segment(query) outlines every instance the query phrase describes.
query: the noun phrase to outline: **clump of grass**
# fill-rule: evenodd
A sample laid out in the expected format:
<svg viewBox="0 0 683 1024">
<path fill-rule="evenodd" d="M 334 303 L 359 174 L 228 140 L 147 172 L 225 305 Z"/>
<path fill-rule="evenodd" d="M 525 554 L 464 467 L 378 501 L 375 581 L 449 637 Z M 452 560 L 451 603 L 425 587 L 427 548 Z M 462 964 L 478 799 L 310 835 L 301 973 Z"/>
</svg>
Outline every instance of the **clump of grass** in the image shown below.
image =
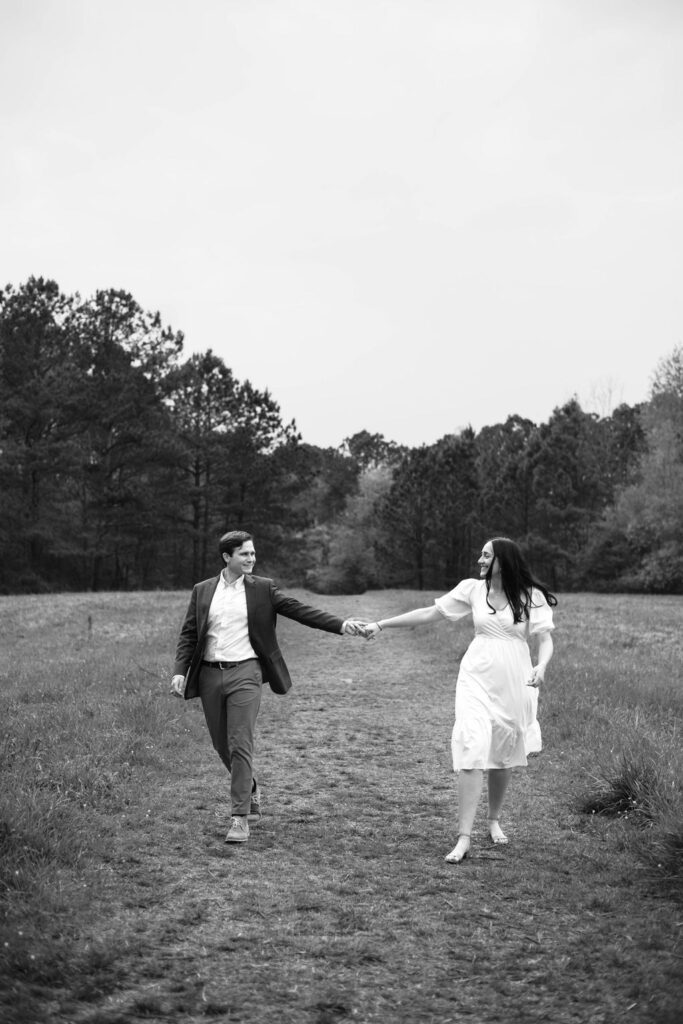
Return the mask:
<svg viewBox="0 0 683 1024">
<path fill-rule="evenodd" d="M 595 777 L 596 790 L 583 801 L 581 809 L 584 813 L 597 814 L 629 820 L 641 828 L 650 827 L 657 816 L 657 810 L 661 800 L 663 782 L 661 769 L 654 758 L 643 751 L 631 752 L 622 751 L 618 764 L 605 778 Z"/>
<path fill-rule="evenodd" d="M 670 738 L 661 731 L 657 745 L 645 736 L 634 733 L 626 737 L 619 752 L 612 753 L 612 761 L 604 763 L 598 774 L 593 774 L 594 788 L 581 802 L 580 809 L 584 813 L 619 819 L 633 826 L 633 831 L 625 833 L 625 844 L 631 846 L 640 858 L 683 895 L 683 797 L 680 784 L 682 765 L 675 732 Z"/>
</svg>

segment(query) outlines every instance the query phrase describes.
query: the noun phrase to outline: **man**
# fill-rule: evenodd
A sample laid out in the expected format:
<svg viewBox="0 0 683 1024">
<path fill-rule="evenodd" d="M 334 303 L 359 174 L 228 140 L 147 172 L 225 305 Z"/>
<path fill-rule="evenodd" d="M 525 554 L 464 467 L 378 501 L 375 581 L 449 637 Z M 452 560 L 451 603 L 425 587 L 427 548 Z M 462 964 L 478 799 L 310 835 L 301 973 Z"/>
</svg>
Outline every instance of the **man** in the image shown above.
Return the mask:
<svg viewBox="0 0 683 1024">
<path fill-rule="evenodd" d="M 243 531 L 230 531 L 220 539 L 220 550 L 224 565 L 220 575 L 195 585 L 177 644 L 171 692 L 187 700 L 200 696 L 212 743 L 231 776 L 231 823 L 225 842 L 245 842 L 249 836 L 248 820 L 260 819 L 261 793 L 253 768 L 254 733 L 261 697 L 262 682 L 267 682 L 275 693 L 284 694 L 291 688 L 291 678 L 278 646 L 275 627 L 278 613 L 308 626 L 337 634 L 364 635 L 363 624 L 354 620 L 346 620 L 304 604 L 283 594 L 271 579 L 253 576 L 255 553 L 252 535 Z"/>
</svg>

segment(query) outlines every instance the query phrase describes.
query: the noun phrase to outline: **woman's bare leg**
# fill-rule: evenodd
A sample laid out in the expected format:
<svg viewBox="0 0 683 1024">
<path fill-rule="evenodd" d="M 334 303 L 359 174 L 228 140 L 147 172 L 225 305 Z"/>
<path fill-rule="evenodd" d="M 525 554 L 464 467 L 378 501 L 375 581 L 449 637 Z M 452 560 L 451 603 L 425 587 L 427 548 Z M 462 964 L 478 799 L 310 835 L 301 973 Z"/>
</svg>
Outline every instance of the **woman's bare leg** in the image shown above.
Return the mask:
<svg viewBox="0 0 683 1024">
<path fill-rule="evenodd" d="M 454 849 L 447 855 L 446 860 L 452 863 L 458 863 L 466 857 L 470 846 L 470 837 L 483 785 L 483 771 L 479 769 L 460 770 L 458 783 L 459 795 L 459 802 L 458 841 Z"/>
<path fill-rule="evenodd" d="M 488 823 L 490 836 L 493 842 L 499 844 L 504 844 L 508 841 L 499 824 L 499 819 L 507 789 L 510 781 L 511 769 L 489 769 L 488 774 Z"/>
</svg>

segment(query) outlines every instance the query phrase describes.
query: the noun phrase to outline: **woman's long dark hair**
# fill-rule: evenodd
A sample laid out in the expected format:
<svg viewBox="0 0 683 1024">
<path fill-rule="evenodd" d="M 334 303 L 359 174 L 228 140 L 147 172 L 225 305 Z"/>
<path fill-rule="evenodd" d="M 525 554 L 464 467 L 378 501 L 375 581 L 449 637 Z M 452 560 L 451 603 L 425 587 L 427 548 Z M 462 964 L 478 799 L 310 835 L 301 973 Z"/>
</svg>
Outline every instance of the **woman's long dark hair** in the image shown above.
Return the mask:
<svg viewBox="0 0 683 1024">
<path fill-rule="evenodd" d="M 497 537 L 489 540 L 499 564 L 502 588 L 513 612 L 513 622 L 518 623 L 529 619 L 529 610 L 532 605 L 532 587 L 541 592 L 550 606 L 557 606 L 557 599 L 549 590 L 546 585 L 538 581 L 533 575 L 518 545 L 511 539 L 504 537 Z M 490 591 L 492 562 L 485 577 L 487 598 Z"/>
</svg>

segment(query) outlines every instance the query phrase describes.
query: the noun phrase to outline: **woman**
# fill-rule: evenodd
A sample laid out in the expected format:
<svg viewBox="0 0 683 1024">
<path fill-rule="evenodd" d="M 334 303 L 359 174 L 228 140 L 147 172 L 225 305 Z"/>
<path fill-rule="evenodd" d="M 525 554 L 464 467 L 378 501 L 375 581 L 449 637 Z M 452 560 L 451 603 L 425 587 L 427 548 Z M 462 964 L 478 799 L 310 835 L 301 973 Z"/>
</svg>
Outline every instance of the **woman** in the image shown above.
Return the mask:
<svg viewBox="0 0 683 1024">
<path fill-rule="evenodd" d="M 434 605 L 366 625 L 366 634 L 373 637 L 385 629 L 422 625 L 446 618 L 453 621 L 472 613 L 476 634 L 461 662 L 455 694 L 455 721 L 452 737 L 453 767 L 459 774 L 459 833 L 456 847 L 444 858 L 450 863 L 459 863 L 468 856 L 473 823 L 482 789 L 484 770 L 488 772 L 488 831 L 493 844 L 506 844 L 508 840 L 498 823 L 512 768 L 527 765 L 525 741 L 535 724 L 536 694 L 527 687 L 539 687 L 553 653 L 551 606 L 558 604 L 555 596 L 533 576 L 516 542 L 499 536 L 484 544 L 479 561 L 479 579 L 466 579 L 445 596 L 437 598 Z M 538 661 L 533 668 L 527 640 L 538 637 Z"/>
</svg>

